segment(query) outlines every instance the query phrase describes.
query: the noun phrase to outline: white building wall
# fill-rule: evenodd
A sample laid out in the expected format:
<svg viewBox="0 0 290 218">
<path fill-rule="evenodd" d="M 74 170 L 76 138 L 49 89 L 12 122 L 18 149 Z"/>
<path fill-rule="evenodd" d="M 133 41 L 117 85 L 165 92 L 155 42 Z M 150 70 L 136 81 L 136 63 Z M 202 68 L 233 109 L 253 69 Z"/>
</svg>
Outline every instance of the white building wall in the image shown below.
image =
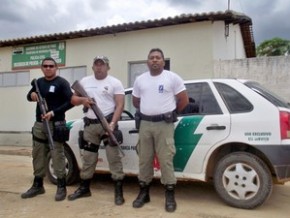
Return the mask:
<svg viewBox="0 0 290 218">
<path fill-rule="evenodd" d="M 213 35 L 213 59 L 216 60 L 229 60 L 234 59 L 245 58 L 246 56 L 242 37 L 240 27 L 241 26 L 237 25 L 229 24 L 228 33 L 226 37 L 226 33 L 225 24 L 222 22 L 215 22 L 213 25 L 214 34 Z"/>
<path fill-rule="evenodd" d="M 204 22 L 202 23 L 188 24 L 165 27 L 153 29 L 147 29 L 139 31 L 120 33 L 113 35 L 84 38 L 67 41 L 67 65 L 72 66 L 86 65 L 91 72 L 92 59 L 98 54 L 105 54 L 110 58 L 111 66 L 111 73 L 120 78 L 126 87 L 128 83 L 128 63 L 138 61 L 146 61 L 148 53 L 151 48 L 158 47 L 164 51 L 165 57 L 170 59 L 171 69 L 179 74 L 186 79 L 192 78 L 192 75 L 199 77 L 212 76 L 212 71 L 213 65 L 212 61 L 213 35 L 212 26 L 210 22 Z"/>
</svg>

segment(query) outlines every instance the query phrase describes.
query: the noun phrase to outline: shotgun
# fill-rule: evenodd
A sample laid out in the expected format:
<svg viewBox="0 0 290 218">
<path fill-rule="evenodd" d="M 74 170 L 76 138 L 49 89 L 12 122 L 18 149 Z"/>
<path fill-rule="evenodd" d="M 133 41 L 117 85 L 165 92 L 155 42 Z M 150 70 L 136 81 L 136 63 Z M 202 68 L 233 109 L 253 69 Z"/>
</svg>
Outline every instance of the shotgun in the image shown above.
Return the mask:
<svg viewBox="0 0 290 218">
<path fill-rule="evenodd" d="M 34 84 L 36 91 L 35 91 L 38 97 L 38 104 L 42 114 L 46 114 L 48 110 L 47 104 L 44 98 L 41 96 L 39 88 L 37 83 L 37 79 L 33 79 L 32 84 Z M 46 131 L 49 143 L 49 146 L 52 151 L 54 148 L 54 144 L 52 135 L 48 120 L 43 120 L 43 124 Z"/>
<path fill-rule="evenodd" d="M 92 103 L 91 108 L 98 119 L 99 119 L 102 126 L 105 131 L 107 132 L 110 139 L 113 144 L 117 146 L 122 156 L 124 157 L 125 155 L 122 149 L 121 148 L 119 143 L 109 125 L 105 117 L 100 109 L 97 105 L 98 104 L 93 104 Z M 81 97 L 85 97 L 90 98 L 78 80 L 77 80 L 72 84 L 71 88 L 77 92 Z"/>
</svg>

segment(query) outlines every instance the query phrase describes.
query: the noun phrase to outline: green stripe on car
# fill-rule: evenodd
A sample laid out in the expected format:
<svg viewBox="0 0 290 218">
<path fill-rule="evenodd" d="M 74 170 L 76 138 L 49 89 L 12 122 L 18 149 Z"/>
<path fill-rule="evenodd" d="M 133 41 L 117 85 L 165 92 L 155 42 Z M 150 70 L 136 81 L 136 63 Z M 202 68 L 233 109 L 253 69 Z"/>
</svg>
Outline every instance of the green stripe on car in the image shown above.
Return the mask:
<svg viewBox="0 0 290 218">
<path fill-rule="evenodd" d="M 175 139 L 176 153 L 174 159 L 174 165 L 175 171 L 179 172 L 183 171 L 191 155 L 198 143 L 202 135 L 203 134 L 194 134 L 197 128 L 204 116 L 185 116 L 187 117 L 183 117 L 181 121 L 180 121 L 175 129 L 174 137 Z"/>
</svg>

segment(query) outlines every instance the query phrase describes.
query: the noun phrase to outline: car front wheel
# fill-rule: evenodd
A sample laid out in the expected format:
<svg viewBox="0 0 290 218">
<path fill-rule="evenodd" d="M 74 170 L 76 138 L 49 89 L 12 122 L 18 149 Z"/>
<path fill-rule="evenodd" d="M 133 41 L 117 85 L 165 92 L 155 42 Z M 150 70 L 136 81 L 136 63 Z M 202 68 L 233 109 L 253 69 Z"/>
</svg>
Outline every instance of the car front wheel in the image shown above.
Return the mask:
<svg viewBox="0 0 290 218">
<path fill-rule="evenodd" d="M 270 195 L 272 191 L 273 186 L 271 174 L 269 170 L 265 164 L 261 159 L 256 156 L 249 153 L 243 152 L 235 152 L 227 155 L 218 162 L 215 169 L 214 180 L 214 185 L 216 190 L 218 194 L 228 205 L 239 208 L 247 209 L 251 209 L 261 205 L 265 202 Z"/>
<path fill-rule="evenodd" d="M 67 145 L 64 146 L 65 162 L 66 180 L 66 184 L 69 185 L 70 185 L 77 181 L 79 177 L 79 170 L 76 163 L 73 153 Z M 46 167 L 46 170 L 49 181 L 54 184 L 57 184 L 57 177 L 54 172 L 53 166 L 53 162 L 51 157 L 51 153 L 48 154 L 48 155 Z"/>
</svg>

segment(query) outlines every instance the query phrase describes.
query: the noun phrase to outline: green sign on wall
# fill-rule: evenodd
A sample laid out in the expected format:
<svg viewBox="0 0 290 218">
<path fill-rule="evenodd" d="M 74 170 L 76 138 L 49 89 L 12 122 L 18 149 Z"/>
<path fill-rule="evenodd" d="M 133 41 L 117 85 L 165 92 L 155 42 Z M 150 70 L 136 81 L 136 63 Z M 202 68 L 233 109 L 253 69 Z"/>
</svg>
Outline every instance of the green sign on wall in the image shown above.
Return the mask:
<svg viewBox="0 0 290 218">
<path fill-rule="evenodd" d="M 65 46 L 65 42 L 55 42 L 53 43 L 46 43 L 38 44 L 23 46 L 15 47 L 13 51 L 12 58 L 12 69 L 16 69 L 33 68 L 39 67 L 41 64 L 42 59 L 46 57 L 51 57 L 55 59 L 59 66 L 64 66 L 65 64 L 65 53 L 66 49 Z"/>
</svg>

